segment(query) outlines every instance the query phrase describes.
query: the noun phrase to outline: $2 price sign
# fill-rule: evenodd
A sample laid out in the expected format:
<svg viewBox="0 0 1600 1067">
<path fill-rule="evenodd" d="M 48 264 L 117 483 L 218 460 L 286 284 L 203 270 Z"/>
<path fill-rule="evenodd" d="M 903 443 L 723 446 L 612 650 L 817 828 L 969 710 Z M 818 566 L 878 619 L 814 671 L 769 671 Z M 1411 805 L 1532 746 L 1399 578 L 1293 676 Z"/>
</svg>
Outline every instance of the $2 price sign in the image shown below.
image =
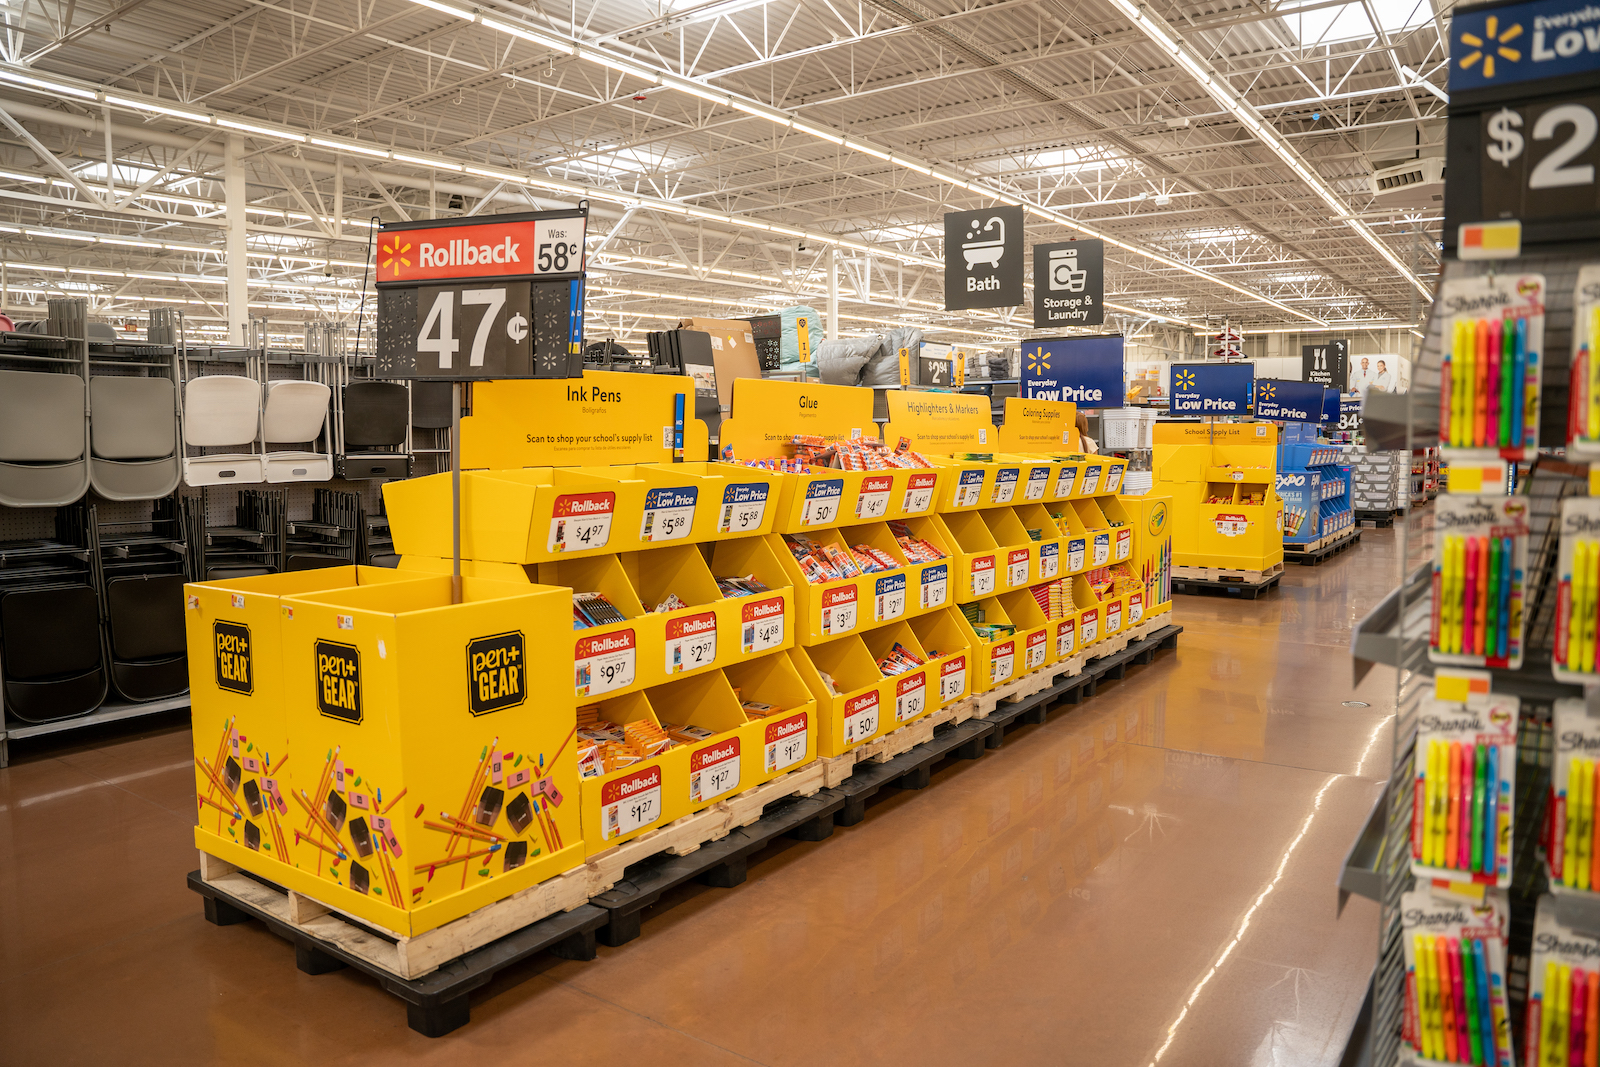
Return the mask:
<svg viewBox="0 0 1600 1067">
<path fill-rule="evenodd" d="M 1600 94 L 1589 94 L 1482 112 L 1481 216 L 1486 219 L 1510 217 L 1533 219 L 1592 213 L 1600 208 L 1595 166 L 1600 163 L 1600 118 Z"/>
</svg>

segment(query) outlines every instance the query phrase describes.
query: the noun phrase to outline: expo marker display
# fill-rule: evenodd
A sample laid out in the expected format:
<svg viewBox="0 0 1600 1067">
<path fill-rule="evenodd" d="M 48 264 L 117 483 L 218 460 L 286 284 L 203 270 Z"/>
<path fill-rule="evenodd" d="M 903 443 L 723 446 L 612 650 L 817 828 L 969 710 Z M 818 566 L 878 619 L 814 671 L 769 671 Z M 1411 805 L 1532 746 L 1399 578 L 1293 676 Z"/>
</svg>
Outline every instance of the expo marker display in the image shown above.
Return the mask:
<svg viewBox="0 0 1600 1067">
<path fill-rule="evenodd" d="M 1544 277 L 1536 273 L 1453 279 L 1441 286 L 1440 302 L 1444 311 L 1439 410 L 1441 446 L 1459 453 L 1491 454 L 1505 459 L 1520 459 L 1537 448 L 1544 323 Z"/>
<path fill-rule="evenodd" d="M 1504 886 L 1509 885 L 1518 699 L 1491 693 L 1487 701 L 1470 705 L 1433 699 L 1423 703 L 1418 720 L 1412 832 L 1412 869 L 1419 877 Z"/>
<path fill-rule="evenodd" d="M 1407 893 L 1402 899 L 1403 943 L 1407 966 L 1405 1036 L 1415 1053 L 1424 1061 L 1494 1067 L 1509 1067 L 1512 1061 L 1505 974 L 1505 903 L 1495 896 L 1474 907 L 1460 900 L 1436 897 L 1426 888 Z"/>
</svg>

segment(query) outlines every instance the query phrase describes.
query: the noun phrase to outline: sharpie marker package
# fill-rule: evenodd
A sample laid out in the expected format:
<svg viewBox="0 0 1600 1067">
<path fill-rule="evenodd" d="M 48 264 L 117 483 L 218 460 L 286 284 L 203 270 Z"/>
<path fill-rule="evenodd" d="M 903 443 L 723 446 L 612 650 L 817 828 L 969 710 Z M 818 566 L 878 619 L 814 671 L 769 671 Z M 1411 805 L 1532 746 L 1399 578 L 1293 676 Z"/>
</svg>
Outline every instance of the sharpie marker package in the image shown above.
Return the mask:
<svg viewBox="0 0 1600 1067">
<path fill-rule="evenodd" d="M 1573 296 L 1572 357 L 1569 400 L 1568 455 L 1586 459 L 1600 458 L 1600 264 L 1591 264 L 1580 268 Z"/>
<path fill-rule="evenodd" d="M 1597 628 L 1600 624 L 1600 497 L 1573 497 L 1562 501 L 1558 566 L 1559 582 L 1552 673 L 1559 681 L 1592 684 L 1600 681 L 1597 671 Z"/>
<path fill-rule="evenodd" d="M 1519 699 L 1492 693 L 1481 707 L 1429 698 L 1420 709 L 1416 743 L 1412 837 L 1412 870 L 1420 878 L 1450 880 L 1505 887 L 1510 883 L 1516 741 Z"/>
<path fill-rule="evenodd" d="M 1553 708 L 1555 755 L 1544 833 L 1549 879 L 1553 892 L 1600 893 L 1600 842 L 1596 841 L 1595 801 L 1597 780 L 1600 776 L 1600 717 L 1590 716 L 1581 697 L 1556 701 Z"/>
<path fill-rule="evenodd" d="M 1540 897 L 1536 909 L 1525 1018 L 1525 1059 L 1529 1065 L 1594 1063 L 1600 1053 L 1600 940 L 1563 926 L 1556 917 L 1555 899 L 1547 895 Z"/>
<path fill-rule="evenodd" d="M 1440 414 L 1440 442 L 1447 458 L 1488 458 L 1521 459 L 1536 452 L 1539 421 L 1539 399 L 1544 332 L 1545 284 L 1544 275 L 1507 273 L 1446 281 L 1441 288 L 1440 305 L 1443 309 Z"/>
<path fill-rule="evenodd" d="M 1432 577 L 1432 617 L 1429 657 L 1433 663 L 1461 665 L 1520 668 L 1523 656 L 1523 592 L 1529 527 L 1526 497 L 1445 494 L 1437 499 L 1435 553 Z"/>
<path fill-rule="evenodd" d="M 1402 895 L 1402 937 L 1407 973 L 1403 1039 L 1410 1044 L 1414 1063 L 1445 1063 L 1513 1067 L 1505 973 L 1507 910 L 1504 895 L 1491 891 L 1482 905 L 1438 895 L 1425 888 Z"/>
</svg>

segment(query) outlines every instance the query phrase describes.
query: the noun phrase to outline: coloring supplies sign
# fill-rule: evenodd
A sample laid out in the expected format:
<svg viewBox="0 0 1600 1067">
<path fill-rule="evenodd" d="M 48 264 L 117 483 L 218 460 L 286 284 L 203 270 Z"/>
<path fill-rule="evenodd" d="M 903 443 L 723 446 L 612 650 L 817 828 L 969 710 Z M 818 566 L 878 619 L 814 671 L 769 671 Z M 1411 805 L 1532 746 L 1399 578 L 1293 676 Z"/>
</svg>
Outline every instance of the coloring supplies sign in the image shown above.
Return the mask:
<svg viewBox="0 0 1600 1067">
<path fill-rule="evenodd" d="M 652 824 L 660 819 L 663 811 L 661 800 L 661 767 L 654 765 L 605 783 L 601 791 L 602 816 L 601 827 L 603 840 L 625 835 Z"/>
<path fill-rule="evenodd" d="M 738 483 L 727 485 L 724 490 L 718 532 L 723 533 L 742 533 L 755 532 L 763 526 L 771 486 L 765 483 Z"/>
<path fill-rule="evenodd" d="M 1011 676 L 1014 668 L 1015 646 L 1015 641 L 1007 641 L 992 647 L 990 655 L 990 666 L 991 684 L 995 684 Z"/>
<path fill-rule="evenodd" d="M 1026 670 L 1031 671 L 1043 666 L 1047 657 L 1048 635 L 1043 629 L 1028 636 L 1025 647 L 1025 656 Z"/>
<path fill-rule="evenodd" d="M 1025 501 L 1038 501 L 1043 499 L 1048 488 L 1050 471 L 1050 467 L 1035 467 L 1030 468 L 1023 495 Z"/>
<path fill-rule="evenodd" d="M 1040 453 L 1051 454 L 1076 447 L 1075 434 L 1076 405 L 1069 402 L 1008 396 L 1004 401 L 1003 423 L 998 427 L 998 451 L 1014 453 Z"/>
<path fill-rule="evenodd" d="M 1109 532 L 1094 533 L 1093 540 L 1093 550 L 1092 561 L 1094 566 L 1101 566 L 1110 562 L 1111 554 L 1111 536 Z"/>
<path fill-rule="evenodd" d="M 966 667 L 967 659 L 965 655 L 952 658 L 940 667 L 940 694 L 941 704 L 960 698 L 966 690 Z"/>
<path fill-rule="evenodd" d="M 633 685 L 636 675 L 637 644 L 635 630 L 627 630 L 578 638 L 575 644 L 576 696 L 597 696 Z"/>
<path fill-rule="evenodd" d="M 1251 522 L 1246 515 L 1230 513 L 1224 513 L 1216 515 L 1214 519 L 1215 526 L 1219 534 L 1230 537 L 1243 535 L 1247 532 Z"/>
<path fill-rule="evenodd" d="M 888 512 L 893 483 L 893 476 L 885 474 L 880 475 L 874 474 L 863 479 L 856 505 L 855 513 L 858 518 L 866 520 L 883 518 Z"/>
<path fill-rule="evenodd" d="M 877 733 L 880 722 L 880 703 L 878 690 L 874 690 L 849 699 L 845 702 L 843 720 L 844 744 L 851 745 L 868 740 Z"/>
<path fill-rule="evenodd" d="M 1047 580 L 1056 577 L 1059 572 L 1060 552 L 1060 546 L 1057 542 L 1040 546 L 1039 575 L 1040 580 Z"/>
<path fill-rule="evenodd" d="M 698 493 L 698 487 L 676 487 L 649 490 L 646 494 L 639 538 L 643 542 L 659 543 L 687 538 L 692 528 Z"/>
<path fill-rule="evenodd" d="M 979 503 L 984 475 L 983 470 L 962 470 L 959 475 L 952 502 L 952 507 L 970 507 Z"/>
<path fill-rule="evenodd" d="M 1007 561 L 1007 580 L 1009 585 L 1013 587 L 1024 586 L 1028 583 L 1028 578 L 1030 567 L 1030 553 L 1028 549 L 1017 549 L 1009 551 Z"/>
<path fill-rule="evenodd" d="M 1073 495 L 1078 477 L 1080 468 L 1076 466 L 1064 466 L 1057 477 L 1052 499 L 1063 499 Z"/>
<path fill-rule="evenodd" d="M 905 612 L 907 579 L 905 574 L 896 574 L 878 578 L 875 583 L 874 594 L 874 620 L 880 622 L 900 617 Z"/>
<path fill-rule="evenodd" d="M 924 568 L 920 580 L 920 603 L 923 610 L 944 604 L 948 594 L 948 564 L 941 564 Z"/>
<path fill-rule="evenodd" d="M 777 721 L 766 723 L 764 735 L 765 748 L 764 757 L 764 768 L 768 774 L 804 761 L 807 756 L 808 722 L 807 715 L 803 712 Z"/>
<path fill-rule="evenodd" d="M 714 611 L 668 619 L 665 634 L 665 669 L 668 674 L 694 670 L 711 665 L 717 657 L 717 619 Z"/>
<path fill-rule="evenodd" d="M 995 504 L 1009 504 L 1014 498 L 1020 475 L 1020 468 L 1002 468 L 997 471 L 991 498 L 991 502 Z"/>
<path fill-rule="evenodd" d="M 972 596 L 982 596 L 992 594 L 995 590 L 995 566 L 996 558 L 992 555 L 974 558 L 971 563 L 970 578 L 971 592 Z"/>
<path fill-rule="evenodd" d="M 843 479 L 823 479 L 811 482 L 806 488 L 804 508 L 801 525 L 806 526 L 823 526 L 835 522 L 839 516 L 843 490 Z"/>
<path fill-rule="evenodd" d="M 1103 470 L 1102 464 L 1094 464 L 1086 467 L 1084 471 L 1081 495 L 1086 496 L 1092 496 L 1096 494 L 1098 489 Z"/>
<path fill-rule="evenodd" d="M 902 511 L 908 515 L 920 514 L 928 511 L 932 505 L 938 476 L 934 473 L 922 472 L 909 475 L 907 488 L 904 495 Z"/>
<path fill-rule="evenodd" d="M 744 654 L 766 651 L 780 647 L 784 641 L 784 601 L 781 596 L 764 599 L 741 605 L 741 647 Z"/>
<path fill-rule="evenodd" d="M 1119 528 L 1116 532 L 1116 560 L 1121 561 L 1127 559 L 1131 551 L 1131 530 L 1124 528 Z"/>
<path fill-rule="evenodd" d="M 1085 647 L 1093 643 L 1099 637 L 1099 613 L 1098 608 L 1091 608 L 1083 611 L 1080 617 L 1080 645 Z"/>
<path fill-rule="evenodd" d="M 896 722 L 904 722 L 923 713 L 927 708 L 926 672 L 920 671 L 896 681 Z"/>
<path fill-rule="evenodd" d="M 1057 622 L 1056 627 L 1056 658 L 1061 659 L 1069 656 L 1075 651 L 1076 628 L 1076 619 L 1067 619 Z"/>
<path fill-rule="evenodd" d="M 1137 625 L 1144 615 L 1144 592 L 1134 592 L 1129 595 L 1127 602 L 1128 626 Z"/>
<path fill-rule="evenodd" d="M 740 742 L 738 736 L 690 752 L 690 799 L 692 803 L 706 802 L 736 789 L 740 781 Z"/>
<path fill-rule="evenodd" d="M 822 630 L 823 634 L 838 635 L 855 629 L 858 621 L 858 600 L 857 587 L 853 584 L 845 587 L 826 590 L 822 593 Z"/>
<path fill-rule="evenodd" d="M 1082 538 L 1075 538 L 1068 541 L 1067 548 L 1067 568 L 1069 573 L 1078 573 L 1085 569 L 1086 563 L 1087 541 Z"/>
<path fill-rule="evenodd" d="M 1108 636 L 1119 631 L 1122 625 L 1122 602 L 1114 602 L 1106 608 L 1106 622 L 1105 631 Z"/>
<path fill-rule="evenodd" d="M 554 502 L 547 546 L 548 552 L 583 551 L 603 548 L 608 543 L 615 507 L 615 493 L 609 492 L 559 495 Z"/>
</svg>

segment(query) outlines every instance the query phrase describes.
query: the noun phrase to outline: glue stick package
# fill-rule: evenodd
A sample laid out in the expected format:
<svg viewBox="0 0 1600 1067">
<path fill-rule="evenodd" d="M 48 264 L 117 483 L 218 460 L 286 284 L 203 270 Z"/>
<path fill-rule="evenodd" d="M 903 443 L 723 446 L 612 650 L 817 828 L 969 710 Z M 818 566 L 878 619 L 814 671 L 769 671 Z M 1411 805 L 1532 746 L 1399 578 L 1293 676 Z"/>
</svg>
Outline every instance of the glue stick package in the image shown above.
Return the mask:
<svg viewBox="0 0 1600 1067">
<path fill-rule="evenodd" d="M 1527 556 L 1528 508 L 1525 497 L 1445 494 L 1437 499 L 1435 553 L 1432 577 L 1432 617 L 1429 657 L 1433 663 L 1519 668 L 1523 657 L 1523 586 Z"/>
<path fill-rule="evenodd" d="M 1600 718 L 1590 715 L 1582 698 L 1570 698 L 1556 701 L 1553 707 L 1554 761 L 1545 827 L 1545 848 L 1552 892 L 1600 893 L 1600 847 L 1595 838 L 1596 781 L 1600 776 Z"/>
<path fill-rule="evenodd" d="M 1536 909 L 1525 1018 L 1525 1059 L 1529 1065 L 1562 1064 L 1587 1064 L 1595 1062 L 1600 1051 L 1600 940 L 1570 929 L 1557 919 L 1555 899 L 1547 895 L 1540 897 Z"/>
<path fill-rule="evenodd" d="M 1441 346 L 1440 442 L 1447 458 L 1488 458 L 1521 459 L 1537 450 L 1545 301 L 1544 275 L 1511 273 L 1447 280 L 1441 287 L 1440 306 L 1443 310 Z"/>
<path fill-rule="evenodd" d="M 1588 459 L 1600 458 L 1600 263 L 1581 267 L 1573 295 L 1572 356 L 1569 399 L 1568 452 L 1571 456 Z"/>
<path fill-rule="evenodd" d="M 1413 1062 L 1513 1067 L 1505 974 L 1505 938 L 1507 910 L 1504 895 L 1490 890 L 1483 904 L 1435 893 L 1425 888 L 1402 895 L 1402 938 L 1407 974 L 1403 1039 L 1410 1044 Z"/>
<path fill-rule="evenodd" d="M 1430 699 L 1420 708 L 1416 742 L 1412 836 L 1412 870 L 1419 878 L 1442 879 L 1505 887 L 1510 883 L 1516 743 L 1519 702 L 1517 697 L 1490 693 L 1486 699 L 1469 704 Z"/>
<path fill-rule="evenodd" d="M 1560 681 L 1592 684 L 1600 681 L 1597 671 L 1597 627 L 1600 623 L 1600 497 L 1573 497 L 1562 501 L 1558 565 L 1559 587 L 1551 673 Z"/>
</svg>

